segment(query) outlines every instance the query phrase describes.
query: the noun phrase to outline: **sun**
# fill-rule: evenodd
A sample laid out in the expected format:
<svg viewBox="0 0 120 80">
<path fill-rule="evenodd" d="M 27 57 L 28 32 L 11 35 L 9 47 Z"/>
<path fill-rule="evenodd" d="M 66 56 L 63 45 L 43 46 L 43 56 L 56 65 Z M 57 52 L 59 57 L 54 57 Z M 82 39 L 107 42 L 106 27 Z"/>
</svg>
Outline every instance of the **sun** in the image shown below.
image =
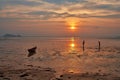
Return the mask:
<svg viewBox="0 0 120 80">
<path fill-rule="evenodd" d="M 73 30 L 74 32 L 76 30 L 79 24 L 79 19 L 75 18 L 68 18 L 67 17 L 66 22 L 69 27 L 69 29 Z"/>
<path fill-rule="evenodd" d="M 75 23 L 71 23 L 70 26 L 70 27 L 71 30 L 75 30 L 76 28 L 76 24 Z"/>
<path fill-rule="evenodd" d="M 76 29 L 73 25 L 71 28 L 72 30 Z"/>
</svg>

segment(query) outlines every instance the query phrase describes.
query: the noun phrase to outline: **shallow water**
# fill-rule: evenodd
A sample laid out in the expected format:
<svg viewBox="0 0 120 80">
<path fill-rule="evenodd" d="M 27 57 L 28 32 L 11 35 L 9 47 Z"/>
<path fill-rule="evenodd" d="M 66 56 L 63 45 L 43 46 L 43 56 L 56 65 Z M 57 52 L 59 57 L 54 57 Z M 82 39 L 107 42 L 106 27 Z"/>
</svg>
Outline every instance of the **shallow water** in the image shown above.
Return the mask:
<svg viewBox="0 0 120 80">
<path fill-rule="evenodd" d="M 14 69 L 19 68 L 25 68 L 29 65 L 44 67 L 48 67 L 53 68 L 58 72 L 55 74 L 72 73 L 70 72 L 75 73 L 92 72 L 96 72 L 100 71 L 104 73 L 108 73 L 118 75 L 120 74 L 120 40 L 112 39 L 84 39 L 77 37 L 22 37 L 18 38 L 0 38 L 0 67 L 5 67 Z M 27 49 L 28 49 L 35 46 L 37 46 L 37 53 L 31 57 L 27 57 L 28 54 Z M 101 50 L 99 53 L 98 48 L 98 40 L 102 41 L 101 42 Z M 82 41 L 85 40 L 85 51 L 82 50 Z"/>
</svg>

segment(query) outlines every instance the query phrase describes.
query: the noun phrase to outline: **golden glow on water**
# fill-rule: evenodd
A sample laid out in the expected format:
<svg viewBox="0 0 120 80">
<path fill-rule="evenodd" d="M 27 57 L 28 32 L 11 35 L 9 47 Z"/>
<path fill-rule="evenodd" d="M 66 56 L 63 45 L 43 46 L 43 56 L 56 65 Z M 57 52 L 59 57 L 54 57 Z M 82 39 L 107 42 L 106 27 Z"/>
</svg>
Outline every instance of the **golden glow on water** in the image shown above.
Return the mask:
<svg viewBox="0 0 120 80">
<path fill-rule="evenodd" d="M 74 69 L 70 68 L 72 69 L 68 69 L 68 73 L 80 73 L 80 70 L 73 68 Z"/>
<path fill-rule="evenodd" d="M 71 43 L 70 44 L 71 48 L 73 48 L 77 45 L 75 45 L 75 40 L 73 36 L 71 39 Z"/>
<path fill-rule="evenodd" d="M 74 71 L 75 70 L 71 69 L 67 71 L 70 73 L 74 73 Z"/>
<path fill-rule="evenodd" d="M 71 40 L 73 43 L 75 41 L 74 37 L 72 37 Z"/>
<path fill-rule="evenodd" d="M 73 43 L 72 42 L 70 46 L 73 48 L 75 47 L 75 44 Z"/>
<path fill-rule="evenodd" d="M 71 41 L 69 45 L 70 45 L 70 49 L 71 51 L 75 50 L 75 48 L 76 46 L 74 37 L 72 37 L 70 41 Z"/>
</svg>

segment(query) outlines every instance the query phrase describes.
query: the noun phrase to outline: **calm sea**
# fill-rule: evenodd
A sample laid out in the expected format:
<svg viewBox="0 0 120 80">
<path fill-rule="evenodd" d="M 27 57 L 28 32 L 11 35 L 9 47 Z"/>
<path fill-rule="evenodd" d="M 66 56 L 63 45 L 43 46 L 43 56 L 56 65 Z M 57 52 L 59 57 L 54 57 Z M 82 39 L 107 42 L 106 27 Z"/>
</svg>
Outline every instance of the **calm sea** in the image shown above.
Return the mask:
<svg viewBox="0 0 120 80">
<path fill-rule="evenodd" d="M 0 38 L 0 67 L 3 68 L 10 68 L 14 69 L 19 68 L 24 68 L 31 67 L 28 65 L 32 65 L 35 67 L 49 67 L 55 69 L 57 72 L 57 74 L 65 73 L 70 72 L 74 73 L 91 72 L 96 72 L 99 70 L 100 70 L 104 73 L 109 73 L 119 75 L 120 73 L 120 40 L 118 39 L 85 39 L 84 37 L 84 39 L 77 37 L 19 37 L 17 38 Z M 27 49 L 34 47 L 35 46 L 37 46 L 36 54 L 30 57 L 27 57 L 28 53 Z M 98 41 L 102 42 L 101 43 L 101 49 L 99 53 L 98 49 Z M 83 51 L 82 46 L 82 41 L 85 40 L 85 51 Z"/>
</svg>

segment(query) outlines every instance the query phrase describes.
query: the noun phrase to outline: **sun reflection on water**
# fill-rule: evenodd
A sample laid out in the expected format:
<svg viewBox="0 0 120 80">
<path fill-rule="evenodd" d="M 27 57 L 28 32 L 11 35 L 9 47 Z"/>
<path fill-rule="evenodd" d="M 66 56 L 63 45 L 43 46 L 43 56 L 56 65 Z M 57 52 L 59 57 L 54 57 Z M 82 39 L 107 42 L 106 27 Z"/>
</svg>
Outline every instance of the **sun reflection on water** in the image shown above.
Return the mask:
<svg viewBox="0 0 120 80">
<path fill-rule="evenodd" d="M 76 69 L 71 69 L 73 68 L 69 69 L 68 68 L 68 73 L 80 73 L 80 70 Z"/>
<path fill-rule="evenodd" d="M 70 47 L 70 51 L 74 51 L 76 46 L 75 40 L 73 36 L 71 39 L 70 45 L 69 43 Z"/>
</svg>

